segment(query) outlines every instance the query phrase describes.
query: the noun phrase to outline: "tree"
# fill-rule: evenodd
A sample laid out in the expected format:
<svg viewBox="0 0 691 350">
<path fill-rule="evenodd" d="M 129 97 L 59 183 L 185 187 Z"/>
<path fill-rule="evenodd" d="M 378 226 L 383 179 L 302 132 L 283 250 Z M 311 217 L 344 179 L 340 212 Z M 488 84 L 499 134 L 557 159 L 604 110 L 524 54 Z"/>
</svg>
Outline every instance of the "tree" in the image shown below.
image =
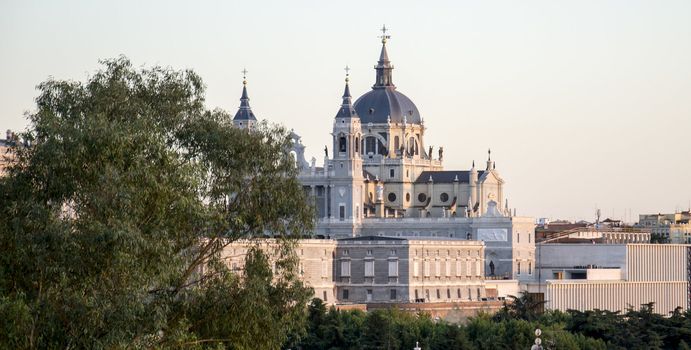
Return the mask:
<svg viewBox="0 0 691 350">
<path fill-rule="evenodd" d="M 14 348 L 65 348 L 200 347 L 220 343 L 242 349 L 253 333 L 232 332 L 228 325 L 204 318 L 204 308 L 212 308 L 202 298 L 221 301 L 224 295 L 242 295 L 245 290 L 260 299 L 250 301 L 240 298 L 234 305 L 223 305 L 223 322 L 243 322 L 247 329 L 270 326 L 277 331 L 262 333 L 268 348 L 278 348 L 292 329 L 301 327 L 308 290 L 297 281 L 290 237 L 311 232 L 313 213 L 297 180 L 295 165 L 288 152 L 290 141 L 286 129 L 261 124 L 253 133 L 232 128 L 230 116 L 221 110 L 209 111 L 204 108 L 204 86 L 200 77 L 190 71 L 177 71 L 167 68 L 134 69 L 125 57 L 102 62 L 104 67 L 84 82 L 49 80 L 40 84 L 35 113 L 29 114 L 30 128 L 22 136 L 28 146 L 15 146 L 11 151 L 16 158 L 6 177 L 0 180 L 0 328 L 0 342 Z M 235 239 L 261 236 L 268 232 L 275 234 L 283 252 L 278 276 L 273 276 L 265 258 L 259 253 L 250 254 L 250 268 L 242 277 L 231 274 L 220 260 L 220 250 Z M 198 273 L 204 265 L 204 276 Z"/>
<path fill-rule="evenodd" d="M 518 297 L 512 295 L 508 295 L 509 301 L 504 301 L 502 309 L 494 316 L 494 320 L 499 320 L 522 319 L 528 321 L 534 321 L 538 319 L 542 308 L 545 302 L 537 299 L 534 294 L 527 293 L 523 292 L 520 297 Z"/>
</svg>

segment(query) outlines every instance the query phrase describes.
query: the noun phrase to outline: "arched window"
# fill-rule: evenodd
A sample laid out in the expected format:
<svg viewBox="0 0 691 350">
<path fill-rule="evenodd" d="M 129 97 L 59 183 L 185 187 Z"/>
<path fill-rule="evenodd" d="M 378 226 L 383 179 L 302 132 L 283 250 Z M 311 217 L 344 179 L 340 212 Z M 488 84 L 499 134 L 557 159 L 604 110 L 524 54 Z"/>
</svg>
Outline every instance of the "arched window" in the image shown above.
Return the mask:
<svg viewBox="0 0 691 350">
<path fill-rule="evenodd" d="M 343 152 L 343 153 L 347 151 L 347 142 L 345 137 L 341 136 L 340 138 L 339 136 L 339 152 Z"/>
<path fill-rule="evenodd" d="M 400 147 L 400 145 L 399 136 L 395 136 L 394 139 L 394 149 L 397 153 L 399 151 Z"/>
<path fill-rule="evenodd" d="M 356 137 L 355 140 L 355 153 L 359 153 L 359 143 L 360 145 L 359 137 Z"/>
<path fill-rule="evenodd" d="M 409 140 L 408 145 L 409 153 L 411 154 L 415 154 L 415 141 L 414 137 L 410 137 Z"/>
<path fill-rule="evenodd" d="M 370 136 L 365 139 L 366 147 L 365 152 L 368 154 L 376 154 L 376 147 L 377 141 L 375 137 Z"/>
</svg>

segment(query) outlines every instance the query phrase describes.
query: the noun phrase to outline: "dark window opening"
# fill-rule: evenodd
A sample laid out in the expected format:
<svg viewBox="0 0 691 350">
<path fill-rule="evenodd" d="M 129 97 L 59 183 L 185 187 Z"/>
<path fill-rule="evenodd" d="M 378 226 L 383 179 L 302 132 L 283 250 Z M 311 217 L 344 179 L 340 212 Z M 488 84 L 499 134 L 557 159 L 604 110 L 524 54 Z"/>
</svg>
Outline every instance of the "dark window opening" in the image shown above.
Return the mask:
<svg viewBox="0 0 691 350">
<path fill-rule="evenodd" d="M 586 272 L 572 272 L 571 275 L 571 279 L 586 279 L 587 275 L 586 276 Z"/>
<path fill-rule="evenodd" d="M 425 202 L 427 199 L 427 197 L 425 193 L 420 193 L 418 196 L 418 201 L 421 202 Z"/>
<path fill-rule="evenodd" d="M 441 203 L 442 202 L 447 202 L 449 199 L 449 195 L 446 193 L 442 193 L 440 196 Z"/>
<path fill-rule="evenodd" d="M 346 152 L 347 148 L 347 144 L 346 139 L 345 137 L 340 137 L 339 140 L 339 152 Z"/>
<path fill-rule="evenodd" d="M 375 137 L 367 137 L 365 140 L 365 145 L 366 147 L 365 152 L 368 154 L 376 154 L 376 147 L 377 141 Z"/>
<path fill-rule="evenodd" d="M 388 200 L 391 202 L 395 202 L 397 197 L 395 193 L 389 193 L 388 196 Z"/>
</svg>

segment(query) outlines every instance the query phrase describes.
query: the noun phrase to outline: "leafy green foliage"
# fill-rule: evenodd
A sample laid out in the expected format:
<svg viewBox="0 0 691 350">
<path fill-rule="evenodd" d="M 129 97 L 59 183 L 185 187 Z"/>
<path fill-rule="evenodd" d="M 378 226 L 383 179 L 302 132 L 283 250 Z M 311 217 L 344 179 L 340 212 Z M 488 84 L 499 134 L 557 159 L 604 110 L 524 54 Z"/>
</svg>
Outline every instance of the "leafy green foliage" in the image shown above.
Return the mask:
<svg viewBox="0 0 691 350">
<path fill-rule="evenodd" d="M 678 309 L 668 318 L 653 313 L 653 304 L 645 304 L 638 310 L 630 309 L 624 314 L 598 310 L 582 312 L 572 310 L 567 313 L 552 310 L 535 316 L 533 322 L 519 317 L 491 316 L 484 313 L 471 318 L 464 324 L 453 324 L 442 321 L 436 321 L 426 314 L 417 315 L 394 309 L 376 310 L 364 314 L 360 311 L 339 311 L 332 307 L 328 311 L 321 301 L 315 299 L 309 307 L 307 336 L 299 343 L 290 345 L 294 349 L 412 349 L 417 341 L 424 350 L 447 349 L 530 349 L 535 339 L 534 332 L 536 328 L 542 329 L 543 349 L 592 350 L 619 349 L 687 349 L 691 340 L 691 315 Z M 505 315 L 518 315 L 508 302 L 501 312 Z"/>
<path fill-rule="evenodd" d="M 642 304 L 639 310 L 630 308 L 623 314 L 600 310 L 595 310 L 582 312 L 573 310 L 568 311 L 571 316 L 566 329 L 574 333 L 581 334 L 589 337 L 606 341 L 610 349 L 672 349 L 683 348 L 691 338 L 691 314 L 687 311 L 683 313 L 678 307 L 668 318 L 654 313 L 654 303 Z"/>
<path fill-rule="evenodd" d="M 545 302 L 537 299 L 534 294 L 526 293 L 522 293 L 520 297 L 509 295 L 507 300 L 504 301 L 503 307 L 494 317 L 495 320 L 502 320 L 521 319 L 529 321 L 537 320 Z"/>
<path fill-rule="evenodd" d="M 289 333 L 300 327 L 309 291 L 296 280 L 290 237 L 310 233 L 313 213 L 296 178 L 294 162 L 287 152 L 290 141 L 286 130 L 262 124 L 252 133 L 232 128 L 230 116 L 222 111 L 209 111 L 204 108 L 204 85 L 195 73 L 162 68 L 135 69 L 125 57 L 103 62 L 104 67 L 85 82 L 49 80 L 39 85 L 36 111 L 28 116 L 32 126 L 23 136 L 31 145 L 12 148 L 17 160 L 0 183 L 0 343 L 10 348 L 68 348 L 197 347 L 229 345 L 235 348 L 253 348 L 254 337 L 261 333 L 267 349 L 280 347 Z M 263 236 L 267 231 L 276 234 L 282 250 L 281 269 L 273 276 L 266 258 L 256 251 L 249 255 L 248 268 L 241 277 L 230 273 L 219 260 L 219 250 L 236 239 Z M 222 304 L 216 308 L 209 304 L 209 299 Z M 206 274 L 198 275 L 203 266 Z"/>
</svg>

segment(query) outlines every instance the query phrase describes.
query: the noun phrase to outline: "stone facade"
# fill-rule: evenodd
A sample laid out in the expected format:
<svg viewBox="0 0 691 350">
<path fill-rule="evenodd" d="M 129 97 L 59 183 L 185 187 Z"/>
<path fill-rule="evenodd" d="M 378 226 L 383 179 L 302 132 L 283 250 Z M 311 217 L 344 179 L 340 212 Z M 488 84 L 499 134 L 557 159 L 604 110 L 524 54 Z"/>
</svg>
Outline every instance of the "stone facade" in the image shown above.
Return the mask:
<svg viewBox="0 0 691 350">
<path fill-rule="evenodd" d="M 295 252 L 299 259 L 299 263 L 298 270 L 301 280 L 314 289 L 315 297 L 319 298 L 328 303 L 334 303 L 336 300 L 334 284 L 334 277 L 333 258 L 335 253 L 336 241 L 325 239 L 301 239 L 295 249 Z M 245 241 L 245 240 L 234 242 L 225 247 L 222 253 L 222 257 L 228 266 L 235 271 L 241 271 L 243 268 L 247 252 L 252 246 L 257 245 L 268 255 L 270 260 L 275 260 L 278 255 L 276 242 L 272 239 L 264 239 L 253 241 Z"/>
<path fill-rule="evenodd" d="M 670 214 L 643 214 L 639 215 L 639 225 L 650 229 L 651 233 L 666 238 L 670 243 L 687 244 L 691 244 L 691 211 L 684 211 Z"/>
<path fill-rule="evenodd" d="M 366 303 L 373 302 L 444 302 L 474 300 L 480 300 L 485 297 L 484 278 L 484 246 L 481 242 L 473 241 L 422 239 L 410 239 L 369 236 L 343 239 L 338 241 L 335 265 L 338 300 L 342 302 Z"/>
<path fill-rule="evenodd" d="M 411 239 L 392 237 L 365 236 L 335 240 L 329 239 L 302 239 L 294 249 L 299 259 L 299 274 L 302 280 L 316 291 L 314 296 L 329 304 L 388 303 L 403 303 L 426 302 L 440 303 L 482 301 L 488 297 L 485 287 L 484 243 L 478 241 L 439 239 Z M 231 270 L 242 271 L 247 251 L 256 244 L 274 260 L 277 256 L 275 240 L 269 239 L 254 241 L 237 241 L 224 248 L 222 256 Z"/>
</svg>

